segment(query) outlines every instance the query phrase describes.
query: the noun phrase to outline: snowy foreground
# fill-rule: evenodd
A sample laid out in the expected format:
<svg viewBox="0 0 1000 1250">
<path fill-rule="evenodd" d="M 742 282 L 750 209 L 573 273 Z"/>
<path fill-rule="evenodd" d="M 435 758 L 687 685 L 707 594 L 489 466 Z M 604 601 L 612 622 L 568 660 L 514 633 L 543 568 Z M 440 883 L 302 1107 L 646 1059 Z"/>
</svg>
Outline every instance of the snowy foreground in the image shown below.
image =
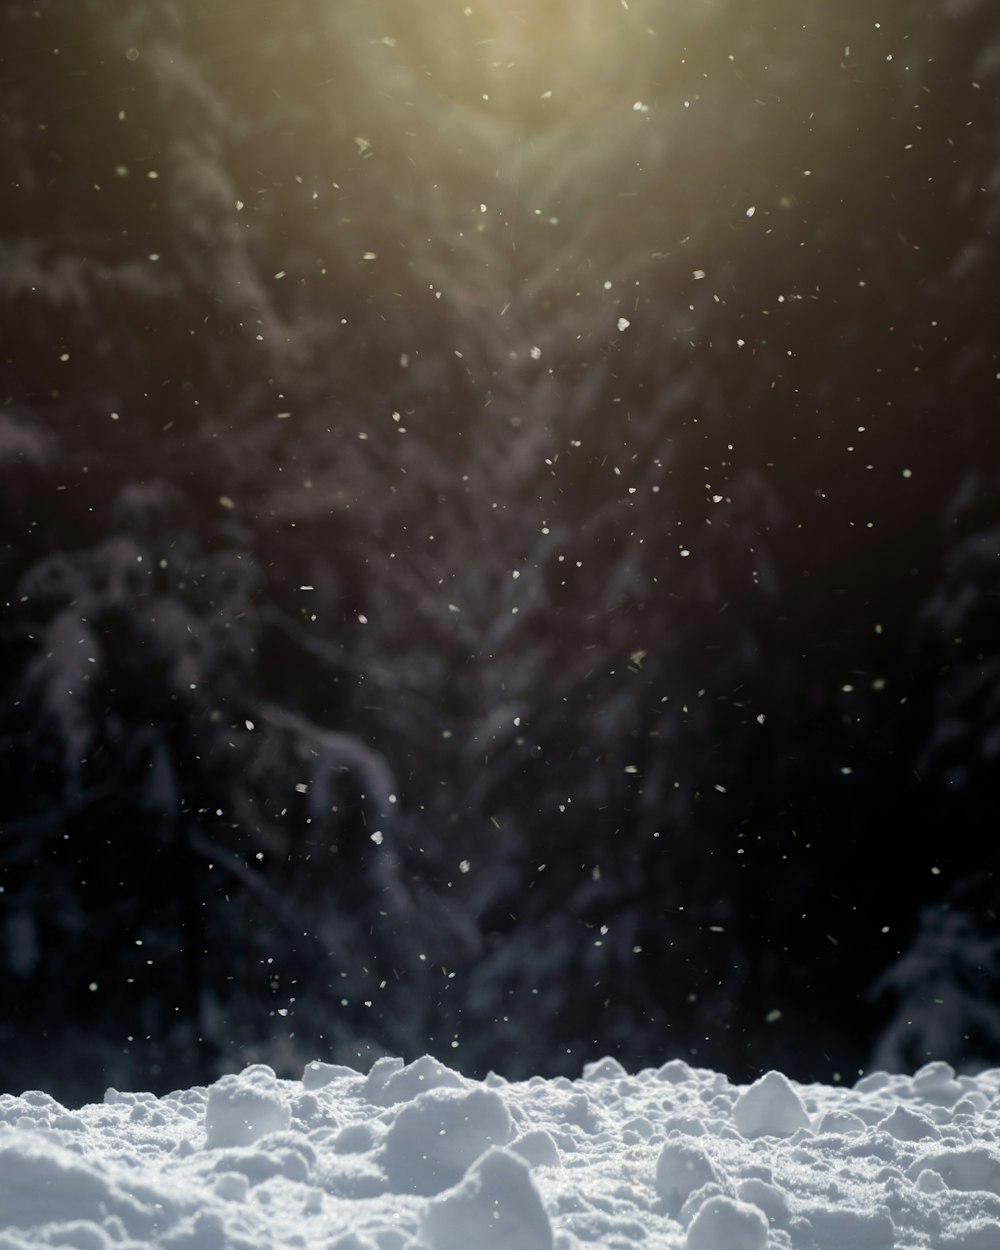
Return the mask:
<svg viewBox="0 0 1000 1250">
<path fill-rule="evenodd" d="M 44 1093 L 0 1096 L 0 1250 L 44 1246 L 107 1250 L 154 1246 L 182 1250 L 254 1250 L 273 1247 L 332 1250 L 562 1250 L 643 1246 L 656 1250 L 910 1250 L 1000 1250 L 1000 1069 L 958 1078 L 945 1063 L 930 1064 L 911 1078 L 875 1073 L 848 1089 L 796 1084 L 775 1071 L 745 1087 L 676 1060 L 630 1077 L 612 1058 L 587 1066 L 581 1080 L 470 1081 L 427 1056 L 405 1067 L 401 1060 L 379 1059 L 367 1076 L 341 1066 L 309 1064 L 301 1081 L 279 1080 L 263 1065 L 166 1097 L 109 1090 L 104 1102 L 69 1112 Z"/>
</svg>

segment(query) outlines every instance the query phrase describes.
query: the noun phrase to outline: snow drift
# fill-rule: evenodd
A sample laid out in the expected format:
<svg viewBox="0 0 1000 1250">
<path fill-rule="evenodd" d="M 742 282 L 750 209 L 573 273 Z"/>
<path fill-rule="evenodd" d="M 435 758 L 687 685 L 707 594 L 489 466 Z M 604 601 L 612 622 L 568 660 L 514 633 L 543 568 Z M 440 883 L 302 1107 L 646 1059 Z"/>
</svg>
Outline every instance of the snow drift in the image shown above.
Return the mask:
<svg viewBox="0 0 1000 1250">
<path fill-rule="evenodd" d="M 930 1063 L 911 1078 L 876 1071 L 847 1088 L 798 1084 L 773 1071 L 746 1087 L 678 1060 L 630 1076 L 614 1058 L 589 1064 L 580 1079 L 469 1080 L 427 1055 L 413 1063 L 380 1058 L 367 1075 L 339 1065 L 311 1062 L 299 1081 L 281 1080 L 264 1064 L 165 1097 L 108 1090 L 104 1102 L 69 1111 L 44 1092 L 0 1096 L 0 1250 L 63 1246 L 84 1250 L 271 1250 L 274 1246 L 342 1250 L 569 1250 L 590 1246 L 613 1250 L 639 1245 L 675 1250 L 996 1250 L 1000 1243 L 1000 1068 L 960 1077 L 946 1063 Z"/>
</svg>

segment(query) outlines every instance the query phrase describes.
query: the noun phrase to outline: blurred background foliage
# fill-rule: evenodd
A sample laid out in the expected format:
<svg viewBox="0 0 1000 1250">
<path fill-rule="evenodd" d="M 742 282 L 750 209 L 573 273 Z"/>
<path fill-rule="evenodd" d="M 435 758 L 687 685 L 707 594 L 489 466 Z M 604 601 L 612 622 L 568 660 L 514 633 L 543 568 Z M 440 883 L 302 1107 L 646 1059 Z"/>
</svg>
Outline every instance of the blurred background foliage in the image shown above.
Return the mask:
<svg viewBox="0 0 1000 1250">
<path fill-rule="evenodd" d="M 293 1072 L 305 1059 L 430 1051 L 473 1074 L 576 1073 L 584 1059 L 611 1052 L 633 1067 L 677 1054 L 742 1080 L 774 1066 L 802 1079 L 851 1079 L 865 1064 L 997 1063 L 995 773 L 999 742 L 996 256 L 1000 205 L 1000 16 L 987 0 L 899 1 L 879 21 L 861 0 L 804 10 L 786 1 L 442 4 L 440 0 L 275 4 L 34 0 L 0 14 L 0 124 L 8 172 L 0 205 L 0 844 L 3 1088 L 41 1085 L 68 1099 L 98 1097 L 106 1085 L 173 1088 L 257 1057 Z"/>
</svg>

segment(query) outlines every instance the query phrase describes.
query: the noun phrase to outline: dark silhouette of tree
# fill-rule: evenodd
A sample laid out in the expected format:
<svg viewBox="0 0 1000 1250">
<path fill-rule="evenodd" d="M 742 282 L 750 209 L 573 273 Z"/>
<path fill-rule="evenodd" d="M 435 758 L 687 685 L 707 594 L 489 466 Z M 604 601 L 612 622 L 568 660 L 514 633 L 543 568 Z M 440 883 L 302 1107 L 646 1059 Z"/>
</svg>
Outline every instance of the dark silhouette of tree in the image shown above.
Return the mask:
<svg viewBox="0 0 1000 1250">
<path fill-rule="evenodd" d="M 864 1064 L 881 1017 L 864 990 L 904 951 L 894 943 L 958 879 L 994 863 L 982 840 L 993 824 L 995 444 L 987 436 L 998 367 L 990 335 L 997 207 L 997 17 L 985 0 L 928 11 L 906 0 L 881 20 L 854 1 L 808 19 L 782 0 L 685 7 L 658 0 L 465 10 L 426 0 L 268 6 L 36 2 L 5 7 L 0 119 L 12 180 L 0 211 L 0 590 L 0 831 L 10 1083 L 70 1033 L 118 1084 L 173 1080 L 267 1051 L 289 1066 L 315 1054 L 430 1049 L 473 1070 L 556 1071 L 606 1049 L 635 1064 L 682 1052 L 741 1076 L 770 1065 L 819 1078 Z M 932 865 L 911 849 L 948 829 Z"/>
</svg>

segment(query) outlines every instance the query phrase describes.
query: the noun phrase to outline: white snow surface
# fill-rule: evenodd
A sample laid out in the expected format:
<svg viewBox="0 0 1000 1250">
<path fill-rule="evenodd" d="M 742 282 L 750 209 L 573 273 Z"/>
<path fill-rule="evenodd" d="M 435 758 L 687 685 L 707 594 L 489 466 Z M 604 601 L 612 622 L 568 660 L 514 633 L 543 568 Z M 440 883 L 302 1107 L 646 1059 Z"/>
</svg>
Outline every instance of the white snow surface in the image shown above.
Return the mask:
<svg viewBox="0 0 1000 1250">
<path fill-rule="evenodd" d="M 1000 1068 L 960 1077 L 945 1063 L 931 1063 L 912 1077 L 873 1072 L 851 1088 L 799 1084 L 774 1071 L 747 1087 L 678 1060 L 630 1076 L 614 1058 L 587 1065 L 581 1079 L 470 1080 L 427 1055 L 413 1063 L 380 1058 L 366 1075 L 336 1064 L 309 1063 L 300 1080 L 281 1080 L 264 1064 L 166 1097 L 108 1090 L 104 1102 L 69 1111 L 44 1092 L 0 1096 L 0 1250 L 58 1246 L 83 1250 L 271 1250 L 573 1250 L 577 1248 L 674 1250 L 1000 1250 Z"/>
</svg>

